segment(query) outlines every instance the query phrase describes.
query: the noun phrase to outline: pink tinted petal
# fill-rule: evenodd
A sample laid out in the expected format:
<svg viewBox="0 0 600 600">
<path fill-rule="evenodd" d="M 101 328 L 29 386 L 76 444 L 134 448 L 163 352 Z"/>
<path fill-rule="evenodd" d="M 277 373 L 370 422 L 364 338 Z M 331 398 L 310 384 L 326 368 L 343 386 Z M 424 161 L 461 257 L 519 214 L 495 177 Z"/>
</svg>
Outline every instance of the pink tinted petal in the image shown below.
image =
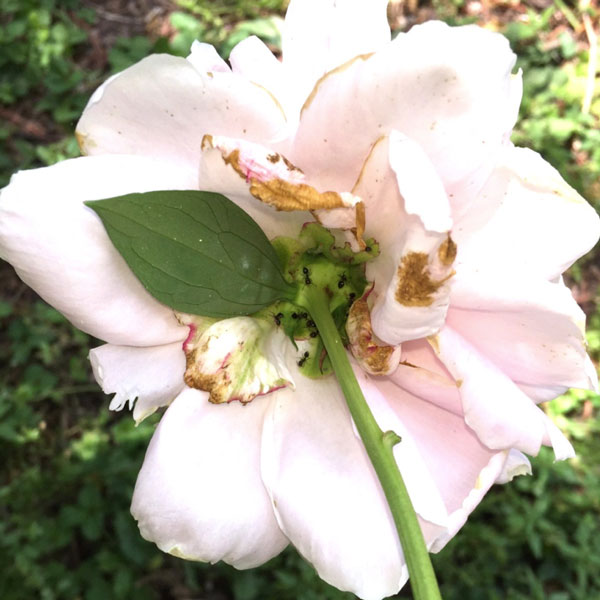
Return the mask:
<svg viewBox="0 0 600 600">
<path fill-rule="evenodd" d="M 209 132 L 256 140 L 266 140 L 276 135 L 285 123 L 285 118 L 280 108 L 268 92 L 230 72 L 199 73 L 187 59 L 165 55 L 153 55 L 130 67 L 105 86 L 99 100 L 89 102 L 77 126 L 77 133 L 84 153 L 92 155 L 122 153 L 143 155 L 176 161 L 181 165 L 195 170 L 200 159 L 202 137 Z"/>
<path fill-rule="evenodd" d="M 260 478 L 260 440 L 264 414 L 269 402 L 254 402 L 245 406 L 238 403 L 211 405 L 205 392 L 187 389 L 169 407 L 152 439 L 136 484 L 131 510 L 144 538 L 157 544 L 161 550 L 188 559 L 210 562 L 222 560 L 239 568 L 248 568 L 260 565 L 279 553 L 288 542 L 277 525 L 268 496 Z"/>
<path fill-rule="evenodd" d="M 322 79 L 304 107 L 290 159 L 316 178 L 320 185 L 345 190 L 358 177 L 362 162 L 373 142 L 393 129 L 400 131 L 420 145 L 433 164 L 456 210 L 476 194 L 492 169 L 494 161 L 516 119 L 513 67 L 516 59 L 503 36 L 472 26 L 451 28 L 440 22 L 431 22 L 411 28 L 409 34 L 401 34 L 392 42 L 367 60 L 357 60 L 346 68 L 329 74 Z"/>
<path fill-rule="evenodd" d="M 542 443 L 553 446 L 557 460 L 574 456 L 573 448 L 548 417 L 501 371 L 458 333 L 446 325 L 432 342 L 441 359 L 459 384 L 466 424 L 473 429 L 483 444 L 492 449 L 515 449 L 536 456 Z"/>
<path fill-rule="evenodd" d="M 453 234 L 459 248 L 458 264 L 464 264 L 472 270 L 511 274 L 521 273 L 523 277 L 535 276 L 553 280 L 596 243 L 600 234 L 600 220 L 595 210 L 566 183 L 555 169 L 534 152 L 528 149 L 508 147 L 502 154 L 497 166 L 478 199 L 478 210 L 472 210 L 457 222 Z"/>
<path fill-rule="evenodd" d="M 187 61 L 191 63 L 194 68 L 202 75 L 206 75 L 207 73 L 222 72 L 226 73 L 232 71 L 227 64 L 219 55 L 216 50 L 212 45 L 195 40 L 190 49 L 190 53 L 187 57 Z"/>
<path fill-rule="evenodd" d="M 564 284 L 520 278 L 514 275 L 509 279 L 475 273 L 458 273 L 452 289 L 451 302 L 447 323 L 483 355 L 515 382 L 531 386 L 593 388 L 595 384 L 595 372 L 589 372 L 584 331 L 585 316 Z"/>
<path fill-rule="evenodd" d="M 0 195 L 0 257 L 12 264 L 21 278 L 41 296 L 61 312 L 78 328 L 110 343 L 123 345 L 150 346 L 185 339 L 187 329 L 178 324 L 171 310 L 153 299 L 130 270 L 110 241 L 99 218 L 83 201 L 107 198 L 129 193 L 165 189 L 185 189 L 195 187 L 195 174 L 167 162 L 131 156 L 79 157 L 50 167 L 17 173 Z"/>
<path fill-rule="evenodd" d="M 300 553 L 316 568 L 320 577 L 342 590 L 350 591 L 367 600 L 376 600 L 394 593 L 406 582 L 408 575 L 389 509 L 362 444 L 354 433 L 350 416 L 337 383 L 332 376 L 314 381 L 299 374 L 294 376 L 297 386 L 296 392 L 281 391 L 276 393 L 272 407 L 265 421 L 262 451 L 262 473 L 265 484 L 269 490 L 280 526 Z"/>
<path fill-rule="evenodd" d="M 451 413 L 415 395 L 401 390 L 388 378 L 380 378 L 373 383 L 385 397 L 388 406 L 411 434 L 427 469 L 444 501 L 448 514 L 446 528 L 438 531 L 430 541 L 433 551 L 438 551 L 462 526 L 469 515 L 503 471 L 507 453 L 493 451 L 482 444 L 475 433 L 466 425 L 462 417 Z M 385 413 L 379 413 L 378 418 L 379 425 L 386 430 L 391 424 L 385 417 Z M 427 393 L 427 388 L 421 389 Z"/>
<path fill-rule="evenodd" d="M 283 64 L 287 77 L 287 82 L 294 92 L 296 110 L 298 110 L 310 92 L 318 78 L 328 71 L 358 55 L 376 51 L 390 41 L 390 31 L 386 15 L 387 0 L 371 0 L 367 11 L 362 0 L 292 0 L 288 8 L 284 25 L 282 44 L 283 48 Z"/>
<path fill-rule="evenodd" d="M 105 394 L 115 394 L 110 403 L 110 410 L 121 410 L 128 402 L 130 408 L 134 407 L 134 418 L 137 424 L 161 407 L 168 405 L 184 389 L 185 356 L 180 341 L 168 345 L 145 347 L 119 346 L 108 344 L 92 349 L 89 355 L 95 377 Z"/>
</svg>

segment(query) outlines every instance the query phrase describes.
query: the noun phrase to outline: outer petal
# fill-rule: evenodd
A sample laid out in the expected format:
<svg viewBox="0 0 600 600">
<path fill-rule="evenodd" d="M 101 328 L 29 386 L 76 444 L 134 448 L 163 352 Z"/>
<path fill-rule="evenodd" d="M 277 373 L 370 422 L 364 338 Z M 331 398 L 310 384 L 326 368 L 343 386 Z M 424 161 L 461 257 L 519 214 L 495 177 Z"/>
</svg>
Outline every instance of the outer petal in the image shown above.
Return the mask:
<svg viewBox="0 0 600 600">
<path fill-rule="evenodd" d="M 362 0 L 292 0 L 288 8 L 284 25 L 282 44 L 283 48 L 283 65 L 288 77 L 288 85 L 293 86 L 296 110 L 300 107 L 310 92 L 318 78 L 328 71 L 360 54 L 364 54 L 376 51 L 390 41 L 390 30 L 386 15 L 387 0 L 371 0 L 367 11 Z"/>
<path fill-rule="evenodd" d="M 217 72 L 230 72 L 231 70 L 227 62 L 223 60 L 212 45 L 195 40 L 192 45 L 187 59 L 201 75 Z"/>
<path fill-rule="evenodd" d="M 279 553 L 288 543 L 275 521 L 269 499 L 260 478 L 260 441 L 263 419 L 268 402 L 254 402 L 245 406 L 238 403 L 215 405 L 208 403 L 208 394 L 195 390 L 185 390 L 169 407 L 152 439 L 136 484 L 131 509 L 145 538 L 156 543 L 161 550 L 184 558 L 210 562 L 222 560 L 239 568 L 248 568 L 260 565 Z"/>
<path fill-rule="evenodd" d="M 515 61 L 506 38 L 473 26 L 451 28 L 437 21 L 414 27 L 408 34 L 400 34 L 391 44 L 367 59 L 359 60 L 322 78 L 304 106 L 297 135 L 289 158 L 302 169 L 315 175 L 321 185 L 335 189 L 346 189 L 358 175 L 364 157 L 375 140 L 393 129 L 401 131 L 420 145 L 435 166 L 456 210 L 476 194 L 491 171 L 496 157 L 516 118 L 515 94 L 513 90 L 518 79 L 510 75 Z"/>
<path fill-rule="evenodd" d="M 265 421 L 262 451 L 262 472 L 265 483 L 270 492 L 280 526 L 300 553 L 315 567 L 321 578 L 340 589 L 350 591 L 367 600 L 376 600 L 394 593 L 406 582 L 408 576 L 392 518 L 374 472 L 360 441 L 354 434 L 350 417 L 337 383 L 332 377 L 313 381 L 300 374 L 294 376 L 297 385 L 296 392 L 281 391 L 276 393 L 271 410 Z"/>
<path fill-rule="evenodd" d="M 95 378 L 106 394 L 115 393 L 110 405 L 110 410 L 121 410 L 128 401 L 130 409 L 135 405 L 133 417 L 137 424 L 161 407 L 169 404 L 184 389 L 185 356 L 180 342 L 170 344 L 143 348 L 108 344 L 92 349 L 89 355 Z"/>
<path fill-rule="evenodd" d="M 165 189 L 183 189 L 195 187 L 195 174 L 166 162 L 127 156 L 108 156 L 68 160 L 50 167 L 17 173 L 0 195 L 0 257 L 12 264 L 21 278 L 47 301 L 59 310 L 78 328 L 110 343 L 140 346 L 162 344 L 185 338 L 187 329 L 178 324 L 172 311 L 152 298 L 133 274 L 109 240 L 101 221 L 92 210 L 83 205 L 83 201 L 107 198 L 129 193 Z"/>
<path fill-rule="evenodd" d="M 256 140 L 269 140 L 284 126 L 285 118 L 273 97 L 265 90 L 229 72 L 215 71 L 199 73 L 187 59 L 164 55 L 153 55 L 127 69 L 105 86 L 99 99 L 93 98 L 86 108 L 77 126 L 77 134 L 84 154 L 105 154 L 126 153 L 169 159 L 195 170 L 200 159 L 200 147 L 203 136 L 209 132 Z"/>
<path fill-rule="evenodd" d="M 536 456 L 542 443 L 553 446 L 557 460 L 573 457 L 574 453 L 571 445 L 554 424 L 513 382 L 455 331 L 447 326 L 436 337 L 434 343 L 441 359 L 460 384 L 460 391 L 466 423 L 473 429 L 483 444 L 493 449 L 516 449 Z"/>
<path fill-rule="evenodd" d="M 528 149 L 507 147 L 501 155 L 498 165 L 481 193 L 476 210 L 472 210 L 457 222 L 453 234 L 459 247 L 458 264 L 465 264 L 472 270 L 510 274 L 520 273 L 525 277 L 532 275 L 553 280 L 596 243 L 600 234 L 600 219 L 592 207 L 564 182 L 560 174 L 536 153 Z"/>
<path fill-rule="evenodd" d="M 590 369 L 589 360 L 586 353 L 584 327 L 586 317 L 573 298 L 568 288 L 561 283 L 552 283 L 521 278 L 514 275 L 509 279 L 496 276 L 492 277 L 476 273 L 463 272 L 458 273 L 452 288 L 451 303 L 447 323 L 515 382 L 529 386 L 561 388 L 567 387 L 594 388 L 597 383 L 595 369 Z"/>
</svg>

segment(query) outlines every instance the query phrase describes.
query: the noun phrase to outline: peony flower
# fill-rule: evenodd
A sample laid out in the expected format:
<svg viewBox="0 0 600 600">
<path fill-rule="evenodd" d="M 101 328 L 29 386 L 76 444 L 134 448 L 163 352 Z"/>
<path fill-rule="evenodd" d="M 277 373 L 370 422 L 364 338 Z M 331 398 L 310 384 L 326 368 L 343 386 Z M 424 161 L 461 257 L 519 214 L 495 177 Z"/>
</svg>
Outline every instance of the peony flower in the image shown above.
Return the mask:
<svg viewBox="0 0 600 600">
<path fill-rule="evenodd" d="M 94 374 L 116 410 L 129 403 L 136 421 L 168 405 L 149 447 L 134 492 L 132 511 L 143 535 L 166 552 L 191 560 L 226 562 L 242 569 L 260 565 L 292 543 L 326 582 L 370 600 L 396 593 L 409 577 L 389 509 L 333 376 L 307 377 L 302 362 L 312 343 L 305 335 L 294 348 L 277 321 L 248 317 L 218 320 L 177 313 L 151 297 L 110 242 L 100 220 L 84 201 L 155 190 L 207 190 L 225 194 L 255 219 L 269 238 L 298 236 L 303 223 L 318 220 L 362 252 L 369 237 L 378 241 L 380 254 L 366 265 L 367 291 L 352 305 L 346 329 L 357 377 L 379 425 L 402 436 L 394 451 L 430 550 L 436 553 L 455 535 L 491 486 L 531 470 L 525 454 L 536 455 L 543 444 L 552 446 L 558 460 L 574 456 L 571 444 L 537 405 L 573 387 L 594 388 L 598 379 L 584 347 L 584 316 L 560 278 L 565 269 L 595 244 L 600 232 L 598 216 L 540 155 L 509 143 L 521 97 L 521 74 L 513 73 L 515 58 L 503 36 L 471 26 L 452 28 L 436 21 L 420 25 L 391 41 L 384 2 L 292 0 L 285 22 L 282 63 L 255 37 L 236 45 L 227 64 L 210 45 L 195 43 L 188 59 L 155 54 L 108 80 L 93 95 L 76 128 L 83 157 L 15 175 L 0 197 L 0 256 L 13 264 L 20 277 L 80 329 L 107 342 L 89 353 Z"/>
</svg>

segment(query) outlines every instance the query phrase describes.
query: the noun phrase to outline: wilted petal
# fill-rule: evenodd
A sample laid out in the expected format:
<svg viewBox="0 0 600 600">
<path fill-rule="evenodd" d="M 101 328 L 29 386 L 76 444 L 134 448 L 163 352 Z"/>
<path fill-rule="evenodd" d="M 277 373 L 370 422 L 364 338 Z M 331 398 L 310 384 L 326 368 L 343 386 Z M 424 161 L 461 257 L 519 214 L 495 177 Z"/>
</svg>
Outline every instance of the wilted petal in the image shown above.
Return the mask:
<svg viewBox="0 0 600 600">
<path fill-rule="evenodd" d="M 137 424 L 161 407 L 169 405 L 172 401 L 184 388 L 185 356 L 180 341 L 167 345 L 144 347 L 119 346 L 108 344 L 92 349 L 89 355 L 95 378 L 106 394 L 115 394 L 110 405 L 111 410 L 120 410 L 129 402 L 129 408 L 134 407 L 133 415 Z"/>
<path fill-rule="evenodd" d="M 131 510 L 145 538 L 156 543 L 161 550 L 188 559 L 212 562 L 222 560 L 239 568 L 248 568 L 262 564 L 280 552 L 288 543 L 275 521 L 270 501 L 260 478 L 260 440 L 264 415 L 269 402 L 256 402 L 246 405 L 239 404 L 215 405 L 208 403 L 208 394 L 195 390 L 185 390 L 169 407 L 152 439 L 136 484 Z"/>
<path fill-rule="evenodd" d="M 276 135 L 285 123 L 285 117 L 271 95 L 263 89 L 230 72 L 199 73 L 187 59 L 165 55 L 153 55 L 128 68 L 106 85 L 100 98 L 88 104 L 77 126 L 77 136 L 85 154 L 135 154 L 167 159 L 196 172 L 200 157 L 202 137 L 206 134 L 216 132 L 220 134 L 256 140 L 266 140 Z"/>
<path fill-rule="evenodd" d="M 594 246 L 600 234 L 600 219 L 595 210 L 566 183 L 555 169 L 535 152 L 523 148 L 507 147 L 503 152 L 493 173 L 477 200 L 477 209 L 469 212 L 457 222 L 453 234 L 459 248 L 458 264 L 468 265 L 469 269 L 500 275 L 529 277 L 533 275 L 552 280 L 559 276 L 578 258 Z"/>
<path fill-rule="evenodd" d="M 573 448 L 550 419 L 518 388 L 516 384 L 455 331 L 446 325 L 432 342 L 441 359 L 458 382 L 466 422 L 475 432 L 484 445 L 493 449 L 516 449 L 531 455 L 536 455 L 541 445 L 545 444 L 553 446 L 557 460 L 574 456 Z"/>
<path fill-rule="evenodd" d="M 572 387 L 594 389 L 597 380 L 594 368 L 590 370 L 584 332 L 585 316 L 564 284 L 519 277 L 515 272 L 510 278 L 505 275 L 485 275 L 473 272 L 460 272 L 455 279 L 451 295 L 451 308 L 448 314 L 447 323 L 513 381 L 529 386 L 562 389 Z"/>
<path fill-rule="evenodd" d="M 345 69 L 332 72 L 322 78 L 304 106 L 297 135 L 289 158 L 324 187 L 347 190 L 358 177 L 364 157 L 377 139 L 396 128 L 421 146 L 436 168 L 455 210 L 473 198 L 493 168 L 493 162 L 515 121 L 518 107 L 513 89 L 520 79 L 511 75 L 515 57 L 503 36 L 472 26 L 451 28 L 439 21 L 412 27 L 408 34 L 400 34 L 393 42 L 366 60 L 356 60 Z"/>
<path fill-rule="evenodd" d="M 386 15 L 387 0 L 371 0 L 367 11 L 362 0 L 292 0 L 288 8 L 284 25 L 282 44 L 283 50 L 283 66 L 288 77 L 287 84 L 293 88 L 294 107 L 297 112 L 311 91 L 316 81 L 325 73 L 358 55 L 374 52 L 390 41 L 390 30 Z"/>
<path fill-rule="evenodd" d="M 381 255 L 367 265 L 367 278 L 375 284 L 372 296 L 372 318 L 373 330 L 379 338 L 391 345 L 397 345 L 408 340 L 421 338 L 436 333 L 443 324 L 449 302 L 450 281 L 456 248 L 446 229 L 451 226 L 449 205 L 443 188 L 427 156 L 411 140 L 394 131 L 389 137 L 381 138 L 371 149 L 353 193 L 362 199 L 365 205 L 365 237 L 374 237 L 380 246 Z M 427 182 L 421 188 L 416 182 L 420 178 Z"/>
<path fill-rule="evenodd" d="M 113 197 L 129 193 L 165 189 L 187 189 L 195 187 L 195 175 L 168 162 L 129 156 L 108 156 L 71 159 L 50 167 L 17 173 L 0 195 L 0 256 L 12 264 L 21 278 L 41 296 L 61 312 L 78 328 L 112 344 L 150 346 L 185 339 L 186 329 L 178 324 L 171 310 L 152 298 L 131 271 L 110 241 L 98 216 L 83 201 Z"/>
</svg>

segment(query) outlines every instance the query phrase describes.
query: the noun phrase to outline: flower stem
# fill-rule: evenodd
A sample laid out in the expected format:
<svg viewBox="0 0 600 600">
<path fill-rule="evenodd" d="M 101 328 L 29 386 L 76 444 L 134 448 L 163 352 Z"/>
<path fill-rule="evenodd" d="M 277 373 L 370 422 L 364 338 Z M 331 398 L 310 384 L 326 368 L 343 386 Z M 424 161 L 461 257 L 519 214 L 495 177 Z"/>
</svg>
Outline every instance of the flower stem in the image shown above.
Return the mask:
<svg viewBox="0 0 600 600">
<path fill-rule="evenodd" d="M 393 446 L 402 441 L 393 431 L 382 432 L 370 410 L 351 366 L 346 352 L 329 310 L 329 302 L 325 292 L 314 285 L 307 285 L 302 291 L 302 303 L 309 311 L 316 324 L 347 402 L 350 412 L 384 492 L 394 520 L 405 557 L 415 600 L 442 600 L 436 578 L 416 515 L 400 472 L 393 455 Z"/>
</svg>

